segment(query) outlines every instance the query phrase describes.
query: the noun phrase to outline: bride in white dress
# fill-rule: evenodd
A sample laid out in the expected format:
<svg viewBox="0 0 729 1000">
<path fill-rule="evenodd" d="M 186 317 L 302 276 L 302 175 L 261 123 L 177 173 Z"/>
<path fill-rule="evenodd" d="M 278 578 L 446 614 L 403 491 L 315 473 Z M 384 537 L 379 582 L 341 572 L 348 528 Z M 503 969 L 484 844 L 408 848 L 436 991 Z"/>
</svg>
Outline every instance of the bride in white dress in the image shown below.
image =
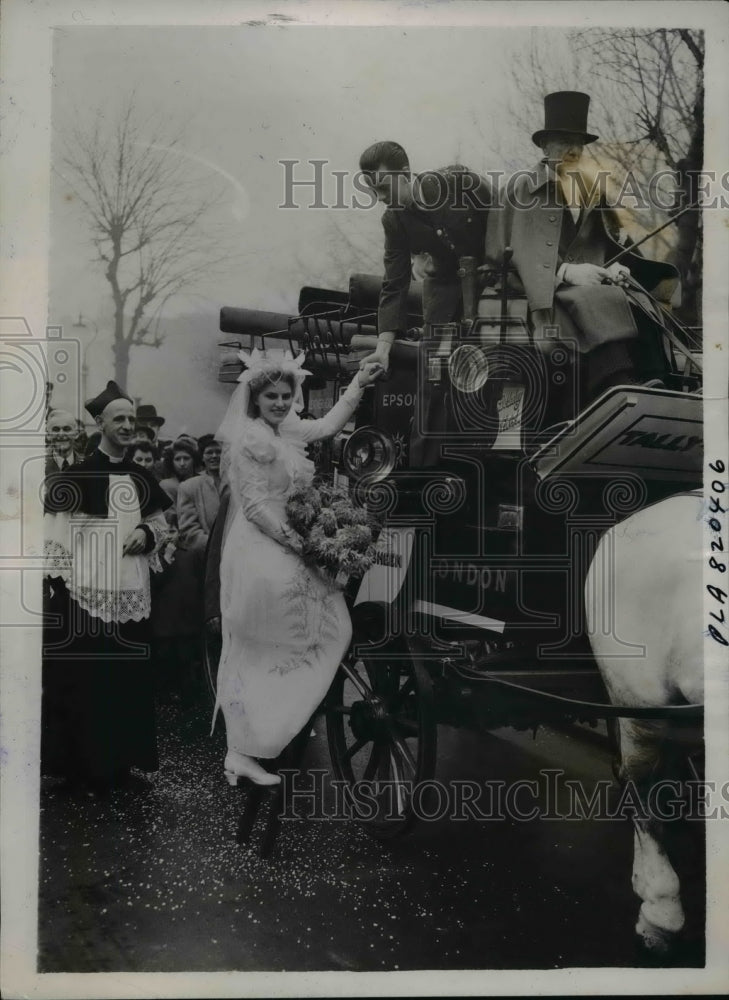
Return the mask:
<svg viewBox="0 0 729 1000">
<path fill-rule="evenodd" d="M 304 452 L 307 443 L 333 436 L 349 421 L 366 387 L 374 382 L 382 370 L 378 364 L 369 364 L 359 371 L 338 402 L 322 419 L 301 421 L 295 410 L 301 407 L 301 383 L 308 373 L 301 368 L 303 354 L 293 360 L 288 352 L 277 357 L 254 351 L 251 356 L 240 354 L 248 364 L 217 436 L 225 443 L 224 459 L 232 495 L 220 567 L 220 596 L 223 646 L 218 675 L 217 708 L 223 711 L 227 735 L 226 776 L 232 785 L 242 776 L 258 784 L 277 784 L 281 777 L 267 771 L 252 758 L 275 758 L 304 725 L 324 696 L 351 639 L 351 624 L 343 595 L 302 561 L 300 538 L 286 520 L 285 503 L 292 490 L 312 481 L 315 468 Z"/>
</svg>

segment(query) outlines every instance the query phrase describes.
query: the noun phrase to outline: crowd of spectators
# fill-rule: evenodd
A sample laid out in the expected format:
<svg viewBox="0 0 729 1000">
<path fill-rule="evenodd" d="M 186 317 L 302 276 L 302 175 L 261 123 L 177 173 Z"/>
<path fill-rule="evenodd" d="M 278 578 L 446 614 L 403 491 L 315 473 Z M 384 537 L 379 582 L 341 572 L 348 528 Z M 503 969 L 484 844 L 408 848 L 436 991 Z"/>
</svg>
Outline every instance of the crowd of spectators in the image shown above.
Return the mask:
<svg viewBox="0 0 729 1000">
<path fill-rule="evenodd" d="M 221 448 L 211 433 L 198 438 L 184 432 L 174 439 L 161 439 L 160 432 L 165 420 L 158 415 L 154 406 L 142 404 L 136 410 L 134 439 L 127 448 L 125 458 L 151 473 L 173 503 L 165 513 L 169 532 L 161 553 L 164 572 L 152 574 L 152 607 L 151 622 L 158 689 L 160 694 L 190 702 L 200 696 L 203 619 L 203 591 L 206 548 L 209 534 L 218 512 L 221 489 L 219 472 Z M 50 409 L 46 420 L 46 475 L 81 462 L 98 448 L 100 435 L 97 431 L 87 435 L 83 423 L 66 410 Z"/>
</svg>

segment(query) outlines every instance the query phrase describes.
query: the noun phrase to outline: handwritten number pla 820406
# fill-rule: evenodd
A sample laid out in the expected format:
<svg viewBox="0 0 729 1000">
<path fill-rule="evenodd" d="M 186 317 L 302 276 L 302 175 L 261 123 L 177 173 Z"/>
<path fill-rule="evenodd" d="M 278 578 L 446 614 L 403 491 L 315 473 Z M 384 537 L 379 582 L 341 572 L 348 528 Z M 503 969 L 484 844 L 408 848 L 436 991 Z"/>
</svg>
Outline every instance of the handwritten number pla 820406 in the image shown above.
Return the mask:
<svg viewBox="0 0 729 1000">
<path fill-rule="evenodd" d="M 711 492 L 709 498 L 709 513 L 708 524 L 712 534 L 710 545 L 712 554 L 709 558 L 709 568 L 723 584 L 726 579 L 727 566 L 723 560 L 725 556 L 718 556 L 714 553 L 725 553 L 721 516 L 726 515 L 726 509 L 720 500 L 726 489 L 725 481 L 715 477 L 711 483 Z M 722 626 L 722 631 L 711 622 L 708 626 L 708 633 L 716 641 L 724 646 L 729 646 L 729 641 L 723 633 L 726 629 L 726 618 L 724 608 L 728 595 L 725 589 L 712 583 L 707 585 L 707 589 L 715 604 L 718 614 L 712 610 L 708 615 Z M 718 460 L 709 464 L 709 469 L 718 476 L 725 472 L 726 467 L 723 461 Z"/>
</svg>

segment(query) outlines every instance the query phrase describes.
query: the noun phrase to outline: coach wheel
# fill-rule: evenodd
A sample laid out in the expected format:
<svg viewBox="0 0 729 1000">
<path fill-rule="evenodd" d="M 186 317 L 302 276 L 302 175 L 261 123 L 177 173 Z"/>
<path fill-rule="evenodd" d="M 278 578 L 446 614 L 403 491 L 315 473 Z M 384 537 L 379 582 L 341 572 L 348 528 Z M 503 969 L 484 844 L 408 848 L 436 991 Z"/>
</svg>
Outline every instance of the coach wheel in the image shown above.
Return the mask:
<svg viewBox="0 0 729 1000">
<path fill-rule="evenodd" d="M 357 817 L 372 835 L 380 839 L 393 838 L 409 830 L 415 819 L 414 801 L 419 783 L 432 778 L 435 770 L 437 734 L 430 677 L 424 667 L 408 658 L 356 658 L 350 655 L 341 665 L 329 693 L 326 718 L 329 749 L 335 777 L 346 784 L 348 814 Z"/>
</svg>

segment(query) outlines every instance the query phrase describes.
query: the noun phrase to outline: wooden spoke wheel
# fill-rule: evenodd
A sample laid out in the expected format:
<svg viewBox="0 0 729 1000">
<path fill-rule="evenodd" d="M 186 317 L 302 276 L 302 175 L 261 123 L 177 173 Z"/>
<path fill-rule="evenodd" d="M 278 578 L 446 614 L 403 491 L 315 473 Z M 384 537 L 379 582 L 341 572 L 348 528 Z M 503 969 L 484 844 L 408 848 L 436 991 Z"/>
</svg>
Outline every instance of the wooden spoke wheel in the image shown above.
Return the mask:
<svg viewBox="0 0 729 1000">
<path fill-rule="evenodd" d="M 425 668 L 405 655 L 388 659 L 354 657 L 350 655 L 342 664 L 331 686 L 326 705 L 326 719 L 329 748 L 335 778 L 347 783 L 347 814 L 359 819 L 371 834 L 381 840 L 396 837 L 408 831 L 417 817 L 412 805 L 419 783 L 432 778 L 435 771 L 437 736 L 431 680 Z"/>
</svg>

